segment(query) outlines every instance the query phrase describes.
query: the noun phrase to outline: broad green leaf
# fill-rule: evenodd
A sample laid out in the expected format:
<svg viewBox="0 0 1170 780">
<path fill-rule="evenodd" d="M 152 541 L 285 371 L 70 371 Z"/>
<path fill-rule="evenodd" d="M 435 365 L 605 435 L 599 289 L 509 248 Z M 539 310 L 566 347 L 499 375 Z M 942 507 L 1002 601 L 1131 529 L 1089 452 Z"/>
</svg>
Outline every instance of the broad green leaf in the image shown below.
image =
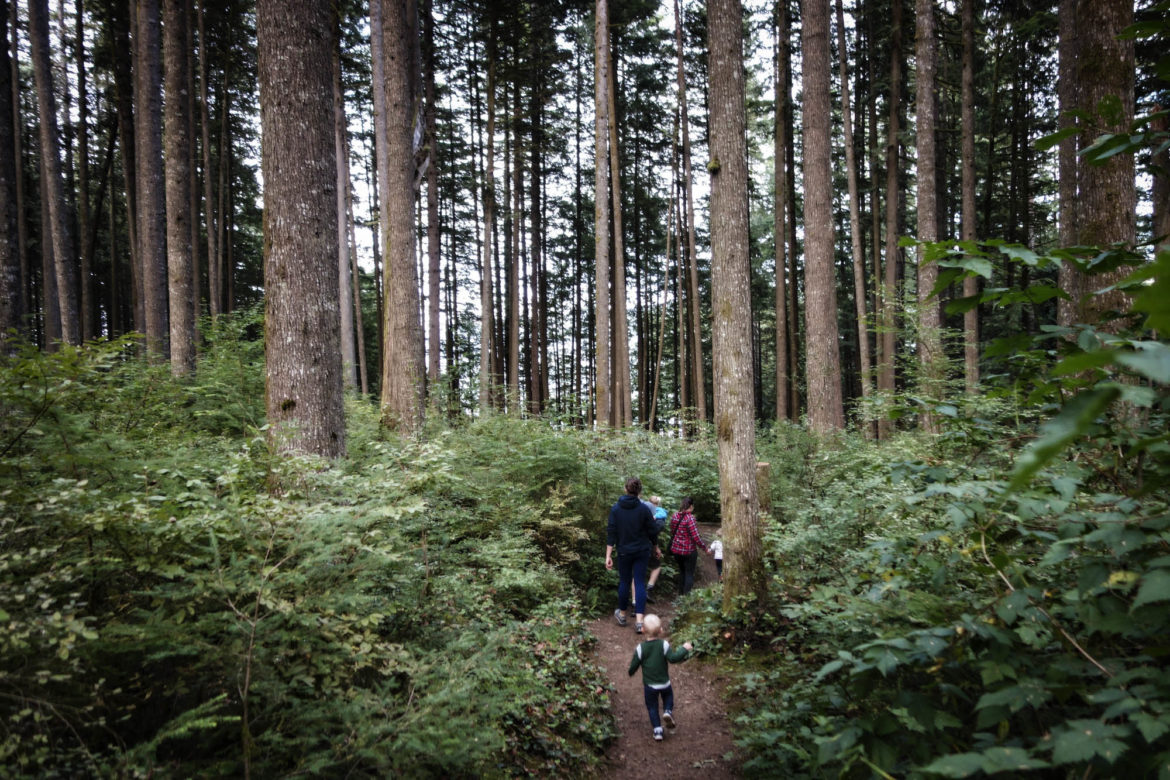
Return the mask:
<svg viewBox="0 0 1170 780">
<path fill-rule="evenodd" d="M 1000 252 L 1010 258 L 1022 261 L 1029 266 L 1035 267 L 1039 262 L 1039 256 L 1034 252 L 1026 247 L 1018 245 L 1004 245 L 999 247 Z"/>
<path fill-rule="evenodd" d="M 977 307 L 981 302 L 984 296 L 978 295 L 958 298 L 948 301 L 945 307 L 947 313 L 953 315 L 963 314 Z"/>
<path fill-rule="evenodd" d="M 1136 351 L 1131 352 L 1125 351 L 1117 353 L 1117 362 L 1151 380 L 1165 384 L 1170 383 L 1170 347 L 1161 342 L 1148 341 L 1135 343 Z"/>
<path fill-rule="evenodd" d="M 990 260 L 984 257 L 960 257 L 945 261 L 941 260 L 937 263 L 940 267 L 947 268 L 956 268 L 965 270 L 988 279 L 992 278 L 994 269 Z"/>
<path fill-rule="evenodd" d="M 1046 151 L 1054 147 L 1067 138 L 1077 135 L 1081 130 L 1075 126 L 1069 126 L 1048 135 L 1042 137 L 1037 140 L 1034 145 L 1039 151 Z"/>
<path fill-rule="evenodd" d="M 1112 363 L 1119 350 L 1112 349 L 1099 349 L 1092 351 L 1078 352 L 1063 359 L 1052 370 L 1052 375 L 1059 376 L 1079 374 L 1088 370 L 1101 368 Z"/>
<path fill-rule="evenodd" d="M 1170 724 L 1165 717 L 1159 718 L 1144 712 L 1131 714 L 1129 719 L 1139 730 L 1148 743 L 1152 744 L 1170 730 Z"/>
<path fill-rule="evenodd" d="M 1143 576 L 1137 595 L 1131 608 L 1135 609 L 1146 604 L 1170 600 L 1170 571 L 1163 569 L 1154 569 Z"/>
<path fill-rule="evenodd" d="M 1095 720 L 1074 720 L 1067 722 L 1065 730 L 1056 736 L 1053 745 L 1053 763 L 1060 764 L 1085 762 L 1099 756 L 1111 764 L 1126 752 L 1128 745 L 1116 738 L 1124 733 L 1119 727 L 1102 723 Z"/>
<path fill-rule="evenodd" d="M 1066 404 L 1058 415 L 1042 425 L 1039 438 L 1029 446 L 1017 460 L 1008 490 L 1017 490 L 1023 486 L 1069 444 L 1088 431 L 1098 417 L 1121 393 L 1117 385 L 1102 385 L 1091 390 L 1081 393 Z"/>
<path fill-rule="evenodd" d="M 983 752 L 983 768 L 986 773 L 991 774 L 1002 772 L 1008 772 L 1017 773 L 1032 769 L 1044 768 L 1050 766 L 1048 762 L 1031 756 L 1025 749 L 1014 747 L 992 747 Z"/>
<path fill-rule="evenodd" d="M 976 705 L 976 709 L 999 706 L 1007 706 L 1012 714 L 1027 706 L 1035 707 L 1047 701 L 1052 695 L 1036 681 L 1027 681 L 1018 685 L 1005 688 L 989 693 L 983 694 Z"/>
<path fill-rule="evenodd" d="M 964 778 L 983 771 L 983 757 L 977 753 L 960 753 L 938 758 L 925 767 L 923 767 L 923 771 L 951 778 Z"/>
</svg>

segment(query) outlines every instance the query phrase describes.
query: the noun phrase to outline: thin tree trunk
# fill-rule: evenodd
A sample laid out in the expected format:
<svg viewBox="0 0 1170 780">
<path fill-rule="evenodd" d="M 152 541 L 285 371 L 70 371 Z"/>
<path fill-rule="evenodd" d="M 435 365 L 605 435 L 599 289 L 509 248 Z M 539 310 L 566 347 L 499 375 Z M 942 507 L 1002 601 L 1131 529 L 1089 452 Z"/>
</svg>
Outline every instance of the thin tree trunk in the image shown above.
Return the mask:
<svg viewBox="0 0 1170 780">
<path fill-rule="evenodd" d="M 18 205 L 22 199 L 18 189 L 20 161 L 17 151 L 19 147 L 19 99 L 14 87 L 13 63 L 10 59 L 8 34 L 9 14 L 8 0 L 0 0 L 0 95 L 0 351 L 7 351 L 8 333 L 10 329 L 23 329 L 24 307 L 24 276 L 22 272 L 22 253 L 23 237 L 18 230 Z"/>
<path fill-rule="evenodd" d="M 512 143 L 504 145 L 510 149 L 506 159 L 511 167 L 510 178 L 506 172 L 505 177 L 511 181 L 509 220 L 510 224 L 506 226 L 508 239 L 505 253 L 506 277 L 506 311 L 505 315 L 507 352 L 507 409 L 518 416 L 522 410 L 520 384 L 520 290 L 521 236 L 523 225 L 523 165 L 522 142 L 519 130 L 521 119 L 519 85 L 513 82 L 512 99 L 512 121 L 508 129 Z"/>
<path fill-rule="evenodd" d="M 176 376 L 186 375 L 195 369 L 195 326 L 192 284 L 193 246 L 191 242 L 191 204 L 192 172 L 188 166 L 191 146 L 189 105 L 184 93 L 189 87 L 186 23 L 187 13 L 185 0 L 164 0 L 164 37 L 166 82 L 165 131 L 165 152 L 166 240 L 171 370 Z"/>
<path fill-rule="evenodd" d="M 204 216 L 207 241 L 208 290 L 209 312 L 213 318 L 222 313 L 222 266 L 219 260 L 219 246 L 212 170 L 210 101 L 209 96 L 209 43 L 206 32 L 206 0 L 197 0 L 199 51 L 200 122 L 202 149 Z"/>
<path fill-rule="evenodd" d="M 89 110 L 88 81 L 83 20 L 84 16 L 84 0 L 75 0 L 75 27 L 74 54 L 77 71 L 78 109 L 77 137 L 78 145 L 77 178 L 77 219 L 78 235 L 81 239 L 80 256 L 79 301 L 81 335 L 84 342 L 99 336 L 99 314 L 93 266 L 93 245 L 86 242 L 91 223 L 89 165 Z"/>
<path fill-rule="evenodd" d="M 330 78 L 333 52 L 333 19 L 329 2 L 296 0 L 259 0 L 257 7 L 258 65 L 262 130 L 262 170 L 264 175 L 266 312 L 265 325 L 267 412 L 274 444 L 280 448 L 331 457 L 343 456 L 346 450 L 338 305 L 337 228 L 334 120 Z"/>
<path fill-rule="evenodd" d="M 776 0 L 776 34 L 774 118 L 774 199 L 773 232 L 775 264 L 775 370 L 776 400 L 775 413 L 777 421 L 790 419 L 788 333 L 786 270 L 786 225 L 788 184 L 787 179 L 786 150 L 789 142 L 786 119 L 789 96 L 789 39 L 791 34 L 787 0 Z"/>
<path fill-rule="evenodd" d="M 341 59 L 341 18 L 336 18 L 334 26 L 335 30 L 331 68 L 332 74 L 333 125 L 336 173 L 337 241 L 337 267 L 339 283 L 340 339 L 343 387 L 347 390 L 354 390 L 358 384 L 354 315 L 353 278 L 351 272 L 351 258 L 349 252 L 349 240 L 347 197 L 349 189 L 348 144 L 348 131 L 342 84 Z"/>
<path fill-rule="evenodd" d="M 962 178 L 961 186 L 962 198 L 961 211 L 962 241 L 972 242 L 976 240 L 975 183 L 974 52 L 974 0 L 962 0 L 962 23 L 961 126 L 962 160 L 961 164 Z M 964 367 L 965 385 L 967 392 L 974 393 L 979 383 L 979 307 L 973 306 L 964 313 Z M 976 277 L 970 276 L 963 281 L 963 296 L 970 299 L 979 293 L 979 284 Z"/>
<path fill-rule="evenodd" d="M 608 125 L 612 118 L 608 116 L 609 69 L 607 63 L 609 49 L 608 34 L 608 0 L 596 0 L 595 51 L 595 243 L 596 305 L 595 327 L 596 337 L 596 374 L 595 387 L 596 419 L 599 426 L 614 427 L 617 423 L 613 416 L 612 385 L 618 367 L 615 359 L 612 373 L 610 351 L 610 241 L 609 228 L 610 218 L 608 134 Z"/>
<path fill-rule="evenodd" d="M 878 390 L 889 399 L 895 391 L 895 355 L 897 340 L 897 291 L 898 213 L 899 205 L 898 182 L 900 162 L 899 155 L 902 49 L 902 2 L 892 3 L 889 114 L 887 125 L 886 211 L 884 272 L 881 291 L 881 356 L 878 367 Z M 886 440 L 892 432 L 892 421 L 884 415 L 879 421 L 879 437 Z"/>
<path fill-rule="evenodd" d="M 495 203 L 495 156 L 496 22 L 493 10 L 489 10 L 487 51 L 486 118 L 487 136 L 485 140 L 486 154 L 484 180 L 482 185 L 484 210 L 482 259 L 480 265 L 480 305 L 481 311 L 479 413 L 484 414 L 495 405 L 495 384 L 494 365 L 496 353 L 492 260 L 494 241 Z"/>
<path fill-rule="evenodd" d="M 189 141 L 187 145 L 187 166 L 191 179 L 188 186 L 188 214 L 189 238 L 191 249 L 191 292 L 190 296 L 193 333 L 198 348 L 198 323 L 203 313 L 202 302 L 203 291 L 201 269 L 201 219 L 199 169 L 197 159 L 196 64 L 194 60 L 195 40 L 194 0 L 184 0 L 185 21 L 185 55 L 187 59 L 185 96 L 186 100 L 187 135 Z"/>
<path fill-rule="evenodd" d="M 739 0 L 709 0 L 710 92 L 712 295 L 712 325 L 715 403 L 715 427 L 719 456 L 721 518 L 726 531 L 723 613 L 729 615 L 741 609 L 743 597 L 754 596 L 761 604 L 766 591 L 758 513 L 751 334 L 748 179 L 745 127 L 742 10 Z"/>
<path fill-rule="evenodd" d="M 231 159 L 231 138 L 229 133 L 230 99 L 227 88 L 227 76 L 225 72 L 222 80 L 219 103 L 220 109 L 220 128 L 218 148 L 218 171 L 216 215 L 214 222 L 217 232 L 217 254 L 214 261 L 219 267 L 218 276 L 220 280 L 222 312 L 232 312 L 234 305 L 234 280 L 233 271 L 230 261 L 231 247 L 229 243 L 231 216 L 227 211 L 230 201 L 230 190 L 229 171 Z"/>
<path fill-rule="evenodd" d="M 872 368 L 870 356 L 869 334 L 866 302 L 865 265 L 863 248 L 857 161 L 855 153 L 847 62 L 843 7 L 842 0 L 836 0 L 837 39 L 838 43 L 843 125 L 848 183 L 851 247 L 857 327 L 861 393 L 864 401 L 868 401 L 872 394 Z M 866 438 L 876 437 L 876 424 L 868 421 L 863 428 Z"/>
<path fill-rule="evenodd" d="M 80 344 L 82 335 L 79 319 L 77 288 L 75 281 L 76 259 L 71 229 L 73 219 L 68 209 L 61 164 L 56 102 L 54 97 L 49 46 L 49 33 L 47 0 L 32 0 L 29 4 L 30 26 L 34 72 L 36 81 L 40 134 L 41 174 L 45 182 L 49 231 L 49 241 L 42 244 L 51 244 L 53 259 L 52 271 L 56 288 L 56 302 L 60 320 L 60 338 L 68 344 Z"/>
<path fill-rule="evenodd" d="M 831 109 L 830 91 L 829 0 L 802 0 L 803 85 L 804 99 L 803 122 L 804 148 L 806 294 L 806 376 L 810 427 L 821 434 L 844 428 L 838 341 L 835 265 L 830 133 Z"/>
<path fill-rule="evenodd" d="M 424 59 L 426 142 L 428 162 L 426 171 L 427 195 L 428 301 L 428 375 L 433 387 L 437 389 L 441 368 L 440 315 L 441 250 L 440 244 L 439 179 L 437 157 L 435 63 L 433 0 L 425 0 L 421 14 L 424 30 L 423 49 Z"/>
<path fill-rule="evenodd" d="M 626 289 L 624 242 L 624 231 L 622 219 L 621 172 L 618 132 L 619 119 L 616 106 L 617 72 L 613 54 L 612 39 L 607 52 L 609 123 L 609 142 L 613 235 L 613 321 L 614 327 L 613 346 L 614 424 L 618 427 L 628 427 L 632 425 L 632 403 L 630 381 L 629 335 Z"/>
<path fill-rule="evenodd" d="M 917 124 L 917 212 L 919 241 L 934 242 L 938 240 L 937 152 L 936 139 L 937 112 L 935 91 L 936 75 L 936 44 L 934 10 L 934 0 L 916 0 L 916 102 Z M 924 247 L 918 249 L 918 277 L 917 281 L 919 358 L 922 375 L 920 382 L 927 399 L 939 399 L 942 394 L 943 356 L 941 342 L 941 315 L 938 298 L 933 295 L 933 289 L 938 278 L 938 265 L 926 260 Z M 933 413 L 926 411 L 921 416 L 922 428 L 929 433 L 940 433 L 939 424 Z"/>
<path fill-rule="evenodd" d="M 702 354 L 702 340 L 695 231 L 693 181 L 685 75 L 681 15 L 678 0 L 675 0 L 675 31 L 678 99 L 681 115 L 682 147 L 687 210 L 688 266 L 691 294 L 688 299 L 690 317 L 693 388 L 693 402 L 695 406 L 697 420 L 704 422 L 707 418 L 705 383 Z"/>
</svg>

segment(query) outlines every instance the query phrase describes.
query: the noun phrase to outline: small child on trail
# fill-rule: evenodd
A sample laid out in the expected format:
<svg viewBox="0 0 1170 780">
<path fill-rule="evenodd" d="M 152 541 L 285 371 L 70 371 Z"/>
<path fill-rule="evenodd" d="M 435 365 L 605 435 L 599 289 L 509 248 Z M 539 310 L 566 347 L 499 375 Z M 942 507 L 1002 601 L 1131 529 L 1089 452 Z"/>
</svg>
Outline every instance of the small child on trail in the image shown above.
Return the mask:
<svg viewBox="0 0 1170 780">
<path fill-rule="evenodd" d="M 721 530 L 715 531 L 715 538 L 707 549 L 708 553 L 713 555 L 717 571 L 719 581 L 722 581 L 723 567 L 723 544 L 721 540 Z"/>
<path fill-rule="evenodd" d="M 682 662 L 689 658 L 693 647 L 690 642 L 685 642 L 680 649 L 672 649 L 668 640 L 663 637 L 663 628 L 660 618 L 654 614 L 647 614 L 644 619 L 644 631 L 650 638 L 637 646 L 630 663 L 628 674 L 633 677 L 640 665 L 642 669 L 645 702 L 653 729 L 653 737 L 657 742 L 663 739 L 663 723 L 671 729 L 676 726 L 673 714 L 673 692 L 669 676 L 669 664 Z M 663 711 L 659 717 L 659 700 L 661 696 Z"/>
</svg>

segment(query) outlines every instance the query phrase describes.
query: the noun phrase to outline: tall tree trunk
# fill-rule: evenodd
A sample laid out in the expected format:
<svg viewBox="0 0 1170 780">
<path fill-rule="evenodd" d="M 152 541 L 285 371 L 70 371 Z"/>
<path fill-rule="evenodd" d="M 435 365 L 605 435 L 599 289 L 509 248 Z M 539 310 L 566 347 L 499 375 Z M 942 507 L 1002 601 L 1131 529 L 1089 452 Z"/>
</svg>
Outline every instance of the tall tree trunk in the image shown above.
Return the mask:
<svg viewBox="0 0 1170 780">
<path fill-rule="evenodd" d="M 523 145 L 520 132 L 521 115 L 519 85 L 514 82 L 512 93 L 512 119 L 509 129 L 512 141 L 507 159 L 511 167 L 510 208 L 508 212 L 506 260 L 506 323 L 507 363 L 506 367 L 507 385 L 507 409 L 518 416 L 522 408 L 520 386 L 520 291 L 521 237 L 523 225 Z"/>
<path fill-rule="evenodd" d="M 851 244 L 853 267 L 855 306 L 857 324 L 860 379 L 862 398 L 867 401 L 872 394 L 872 373 L 866 300 L 865 269 L 860 211 L 860 198 L 851 111 L 843 7 L 842 0 L 836 0 L 837 39 L 838 43 L 843 125 L 848 183 Z M 868 421 L 864 427 L 866 438 L 876 437 L 876 425 Z"/>
<path fill-rule="evenodd" d="M 618 368 L 615 364 L 611 373 L 610 336 L 610 218 L 608 134 L 609 74 L 607 63 L 609 49 L 608 36 L 608 0 L 596 0 L 595 23 L 595 243 L 596 307 L 595 325 L 596 339 L 596 364 L 595 397 L 596 419 L 599 426 L 614 426 L 611 382 Z"/>
<path fill-rule="evenodd" d="M 899 151 L 902 50 L 902 1 L 897 0 L 892 4 L 890 72 L 886 148 L 886 208 L 884 273 L 881 288 L 881 357 L 878 367 L 878 390 L 889 398 L 895 391 L 895 370 L 897 335 L 897 294 L 898 228 L 899 194 L 898 185 L 900 164 Z M 884 415 L 879 421 L 879 436 L 884 439 L 889 437 L 892 431 L 892 422 Z"/>
<path fill-rule="evenodd" d="M 382 7 L 383 52 L 385 79 L 386 142 L 389 176 L 383 183 L 383 205 L 389 216 L 384 242 L 386 307 L 381 396 L 383 424 L 394 430 L 413 433 L 422 424 L 425 369 L 423 365 L 422 332 L 419 316 L 419 291 L 415 252 L 415 163 L 414 132 L 419 114 L 419 70 L 416 53 L 417 10 L 413 0 L 384 0 Z"/>
<path fill-rule="evenodd" d="M 355 310 L 353 293 L 354 279 L 351 274 L 351 258 L 349 252 L 349 241 L 347 197 L 349 189 L 348 140 L 348 124 L 345 110 L 341 66 L 341 18 L 337 17 L 334 24 L 335 33 L 333 42 L 332 71 L 333 124 L 336 172 L 337 240 L 337 266 L 339 283 L 340 337 L 343 387 L 348 391 L 357 388 L 357 352 L 354 323 Z"/>
<path fill-rule="evenodd" d="M 88 241 L 91 222 L 89 164 L 89 103 L 84 30 L 84 0 L 75 0 L 75 17 L 74 55 L 77 72 L 78 105 L 77 140 L 77 224 L 80 247 L 79 306 L 81 335 L 84 342 L 99 336 L 99 313 L 95 279 L 93 271 L 93 243 Z"/>
<path fill-rule="evenodd" d="M 629 427 L 632 423 L 632 405 L 630 379 L 629 334 L 626 288 L 624 242 L 624 231 L 622 219 L 621 172 L 618 132 L 619 117 L 617 112 L 616 95 L 618 89 L 616 68 L 611 38 L 606 54 L 609 88 L 608 93 L 609 111 L 609 144 L 613 231 L 613 342 L 613 420 L 616 427 Z"/>
<path fill-rule="evenodd" d="M 47 0 L 32 0 L 29 4 L 30 26 L 34 72 L 36 83 L 40 133 L 41 174 L 45 183 L 50 233 L 46 243 L 51 245 L 54 260 L 52 270 L 56 287 L 56 301 L 59 312 L 61 339 L 69 344 L 78 344 L 82 341 L 75 276 L 77 271 L 72 232 L 73 217 L 69 212 L 61 166 L 61 150 L 51 68 Z"/>
<path fill-rule="evenodd" d="M 147 351 L 152 360 L 166 360 L 169 356 L 169 320 L 166 240 L 167 236 L 163 148 L 159 0 L 133 0 L 135 4 L 134 76 L 135 98 L 138 245 L 142 271 Z"/>
<path fill-rule="evenodd" d="M 916 105 L 917 139 L 917 212 L 919 241 L 932 242 L 939 240 L 938 229 L 937 149 L 936 140 L 937 113 L 935 92 L 936 74 L 936 45 L 934 10 L 934 0 L 916 0 Z M 920 382 L 927 399 L 939 399 L 943 392 L 941 385 L 944 371 L 941 341 L 941 315 L 939 301 L 932 293 L 938 277 L 938 265 L 925 259 L 925 250 L 920 246 L 918 250 L 918 277 L 917 281 L 919 362 L 922 374 Z M 938 433 L 940 429 L 936 417 L 929 410 L 921 416 L 923 429 L 930 433 Z"/>
<path fill-rule="evenodd" d="M 963 241 L 972 242 L 976 240 L 976 214 L 974 84 L 974 0 L 962 0 L 962 61 L 961 84 L 961 187 L 961 237 Z M 979 383 L 979 307 L 973 306 L 964 313 L 963 337 L 964 343 L 964 374 L 966 391 L 974 393 Z M 978 279 L 972 275 L 963 281 L 963 296 L 970 299 L 979 293 Z"/>
<path fill-rule="evenodd" d="M 741 609 L 744 596 L 754 596 L 761 604 L 766 592 L 758 514 L 752 362 L 747 149 L 745 137 L 745 95 L 742 43 L 743 9 L 739 0 L 711 0 L 708 5 L 710 94 L 712 289 L 712 322 L 716 433 L 719 455 L 721 515 L 727 533 L 723 603 L 725 615 Z"/>
<path fill-rule="evenodd" d="M 197 0 L 199 55 L 200 122 L 202 149 L 204 218 L 207 246 L 208 290 L 209 312 L 213 318 L 222 313 L 222 265 L 219 260 L 219 248 L 215 204 L 211 147 L 211 126 L 209 84 L 209 42 L 206 32 L 206 0 Z"/>
<path fill-rule="evenodd" d="M 5 352 L 9 329 L 23 329 L 23 281 L 21 263 L 21 245 L 18 239 L 18 202 L 17 183 L 20 169 L 19 160 L 15 153 L 19 130 L 14 112 L 13 70 L 9 54 L 8 24 L 9 20 L 9 0 L 0 0 L 0 350 Z"/>
<path fill-rule="evenodd" d="M 844 428 L 838 336 L 831 165 L 830 124 L 832 114 L 830 95 L 829 0 L 802 0 L 803 89 L 805 98 L 803 115 L 805 207 L 804 212 L 806 269 L 805 273 L 806 375 L 810 427 L 821 434 Z"/>
<path fill-rule="evenodd" d="M 187 98 L 189 64 L 186 29 L 187 13 L 186 0 L 164 0 L 164 38 L 166 83 L 165 130 L 166 155 L 165 159 L 166 235 L 171 370 L 176 375 L 186 375 L 195 369 L 195 328 L 192 283 L 193 250 L 190 225 L 193 215 L 190 210 L 193 173 L 189 167 L 191 138 Z"/>
<path fill-rule="evenodd" d="M 787 0 L 776 0 L 776 41 L 774 99 L 774 208 L 773 231 L 775 266 L 775 370 L 776 400 L 775 413 L 777 421 L 790 419 L 789 374 L 789 338 L 787 309 L 786 260 L 786 226 L 788 183 L 787 178 L 786 151 L 789 141 L 786 117 L 789 98 L 790 69 L 789 40 L 791 34 Z"/>
<path fill-rule="evenodd" d="M 266 318 L 265 323 L 267 413 L 275 446 L 334 458 L 346 453 L 338 304 L 336 181 L 330 61 L 334 55 L 332 5 L 324 0 L 257 0 L 258 65 L 262 130 L 262 167 L 264 182 Z"/>
<path fill-rule="evenodd" d="M 222 311 L 229 313 L 234 309 L 234 280 L 233 267 L 230 260 L 232 249 L 230 243 L 232 216 L 229 211 L 231 199 L 231 190 L 229 172 L 232 155 L 231 138 L 229 130 L 230 106 L 230 95 L 227 88 L 227 76 L 224 72 L 219 98 L 220 128 L 218 147 L 217 198 L 215 223 L 218 235 L 216 263 L 220 266 L 219 277 L 221 281 Z"/>
<path fill-rule="evenodd" d="M 425 107 L 427 162 L 426 177 L 427 189 L 428 295 L 428 376 L 433 387 L 437 389 L 441 364 L 440 323 L 441 249 L 440 245 L 439 182 L 437 158 L 435 63 L 433 0 L 424 0 L 421 16 L 424 27 L 423 50 L 423 67 L 425 83 Z"/>
<path fill-rule="evenodd" d="M 688 298 L 693 386 L 693 401 L 698 421 L 705 421 L 707 417 L 705 383 L 702 353 L 702 343 L 695 229 L 693 181 L 688 108 L 686 90 L 681 14 L 678 0 L 675 0 L 675 30 L 678 102 L 681 115 L 682 149 L 687 212 L 686 216 L 688 247 L 688 268 L 691 294 Z"/>
<path fill-rule="evenodd" d="M 1080 117 L 1078 143 L 1083 147 L 1103 133 L 1126 133 L 1134 116 L 1135 94 L 1134 40 L 1118 35 L 1133 23 L 1133 0 L 1077 0 L 1073 22 L 1075 34 L 1072 82 L 1075 87 L 1075 105 Z M 1136 237 L 1136 192 L 1133 154 L 1117 154 L 1100 163 L 1091 163 L 1078 155 L 1075 166 L 1076 182 L 1074 229 L 1074 243 L 1079 246 L 1103 246 L 1116 242 L 1132 244 Z M 1091 296 L 1086 293 L 1112 286 L 1126 277 L 1131 269 L 1124 267 L 1088 278 L 1068 262 L 1061 266 L 1060 284 L 1071 297 L 1071 322 L 1100 323 L 1105 330 L 1116 331 L 1123 323 L 1103 321 L 1107 312 L 1128 310 L 1129 294 L 1119 289 Z"/>
<path fill-rule="evenodd" d="M 202 242 L 199 175 L 197 141 L 196 87 L 195 36 L 194 0 L 184 0 L 185 14 L 185 51 L 187 60 L 185 93 L 186 101 L 187 136 L 189 141 L 187 145 L 187 167 L 191 178 L 188 188 L 188 223 L 192 262 L 190 267 L 191 291 L 190 298 L 193 335 L 198 345 L 198 322 L 203 313 L 202 299 L 203 291 L 201 268 Z"/>
<path fill-rule="evenodd" d="M 487 52 L 486 111 L 486 156 L 484 178 L 482 187 L 484 213 L 482 259 L 480 265 L 480 375 L 479 398 L 480 411 L 483 415 L 494 406 L 496 392 L 494 366 L 498 346 L 495 336 L 493 277 L 493 258 L 495 211 L 495 121 L 496 63 L 497 42 L 494 11 L 489 7 Z"/>
</svg>

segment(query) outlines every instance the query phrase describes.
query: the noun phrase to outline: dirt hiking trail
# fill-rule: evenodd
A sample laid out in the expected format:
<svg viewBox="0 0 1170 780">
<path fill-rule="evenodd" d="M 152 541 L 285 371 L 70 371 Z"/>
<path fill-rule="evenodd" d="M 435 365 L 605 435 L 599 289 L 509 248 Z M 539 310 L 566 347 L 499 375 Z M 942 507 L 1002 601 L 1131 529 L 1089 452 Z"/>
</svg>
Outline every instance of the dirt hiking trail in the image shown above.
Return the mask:
<svg viewBox="0 0 1170 780">
<path fill-rule="evenodd" d="M 614 602 L 601 618 L 593 621 L 589 628 L 598 641 L 596 657 L 614 689 L 612 705 L 616 718 L 618 736 L 608 749 L 601 776 L 608 778 L 638 778 L 645 780 L 700 778 L 715 780 L 740 777 L 733 755 L 734 747 L 724 699 L 725 681 L 719 679 L 713 666 L 696 657 L 670 667 L 676 729 L 665 729 L 665 740 L 655 742 L 644 701 L 641 671 L 629 677 L 628 667 L 636 645 L 646 637 L 635 633 L 632 614 L 625 627 L 619 626 L 613 617 Z M 666 581 L 665 571 L 655 590 L 665 591 L 647 606 L 647 612 L 658 614 L 662 619 L 672 644 L 680 645 L 686 638 L 676 636 L 672 630 L 674 583 Z M 706 587 L 717 579 L 714 560 L 704 552 L 700 552 L 695 588 Z M 718 525 L 699 523 L 700 536 L 709 544 Z"/>
</svg>

